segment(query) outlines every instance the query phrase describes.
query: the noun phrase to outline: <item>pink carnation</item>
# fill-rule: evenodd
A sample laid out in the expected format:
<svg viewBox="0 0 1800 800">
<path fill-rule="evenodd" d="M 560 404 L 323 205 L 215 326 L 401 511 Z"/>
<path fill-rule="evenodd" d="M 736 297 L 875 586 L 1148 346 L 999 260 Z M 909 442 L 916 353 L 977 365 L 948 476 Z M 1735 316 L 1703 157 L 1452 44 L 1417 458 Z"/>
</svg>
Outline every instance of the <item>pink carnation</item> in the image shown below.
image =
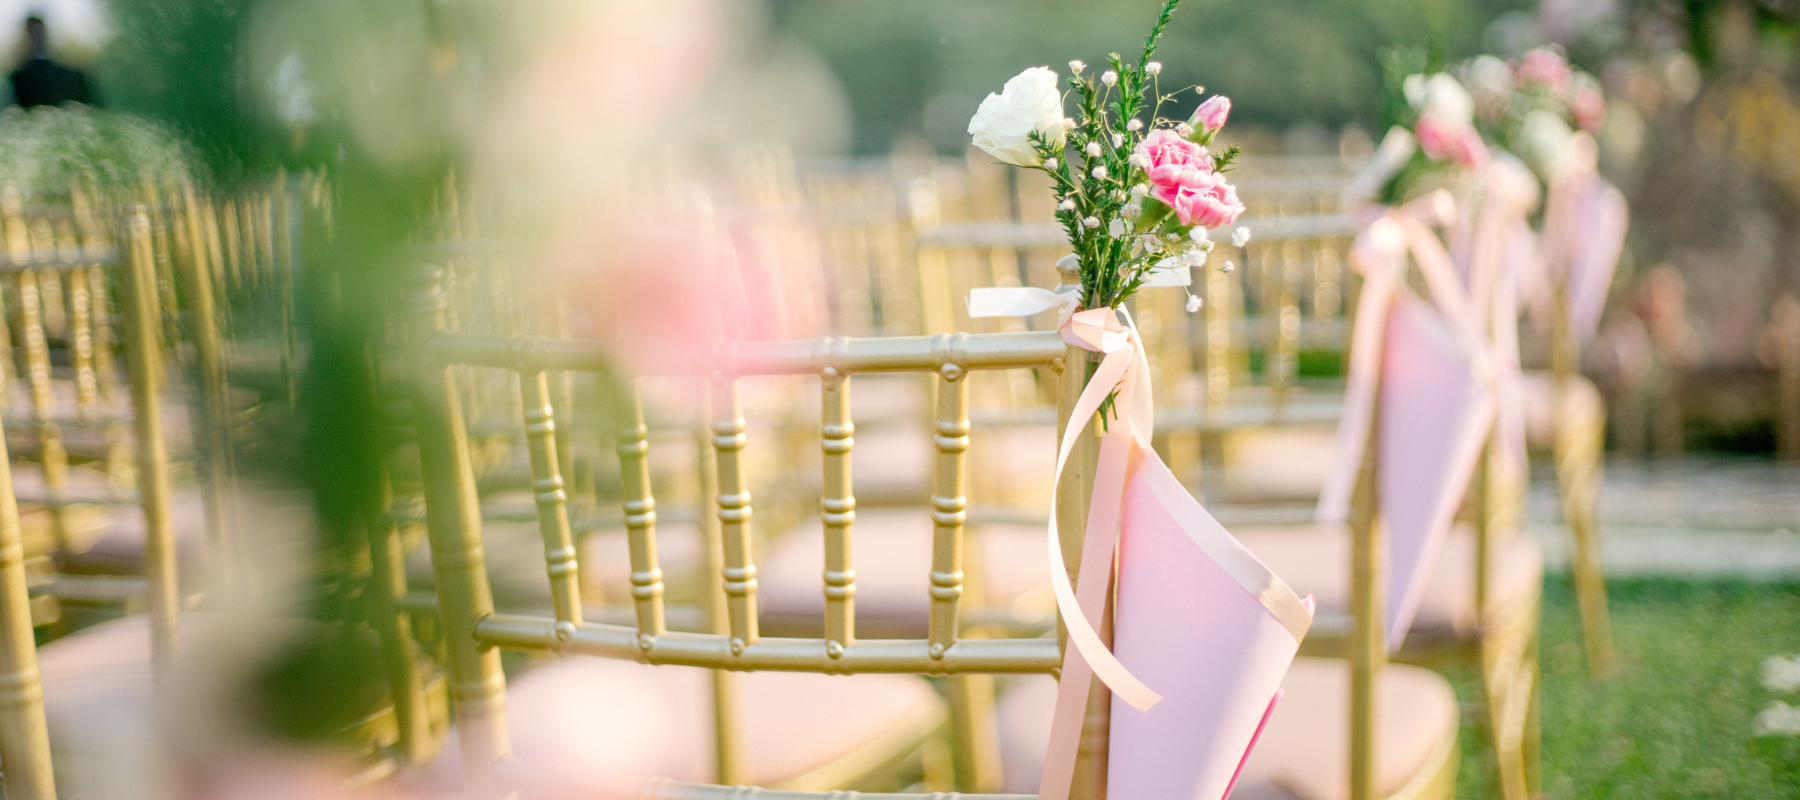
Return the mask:
<svg viewBox="0 0 1800 800">
<path fill-rule="evenodd" d="M 1425 114 L 1420 117 L 1415 130 L 1420 149 L 1430 158 L 1437 160 L 1451 160 L 1466 168 L 1475 168 L 1485 164 L 1489 156 L 1487 149 L 1478 132 L 1470 125 L 1450 122 L 1432 114 Z"/>
<path fill-rule="evenodd" d="M 1149 182 L 1154 185 L 1173 187 L 1211 172 L 1213 163 L 1204 147 L 1184 139 L 1173 130 L 1160 129 L 1150 133 L 1135 149 L 1135 154 L 1140 156 Z"/>
<path fill-rule="evenodd" d="M 1547 89 L 1554 97 L 1564 97 L 1574 76 L 1567 61 L 1560 53 L 1548 48 L 1536 48 L 1525 53 L 1515 73 L 1519 88 L 1529 89 L 1535 86 Z"/>
<path fill-rule="evenodd" d="M 1606 114 L 1604 99 L 1600 92 L 1590 87 L 1577 90 L 1571 104 L 1572 114 L 1576 123 L 1584 130 L 1595 132 L 1604 125 Z"/>
<path fill-rule="evenodd" d="M 1244 206 L 1239 200 L 1234 186 L 1227 182 L 1221 174 L 1211 172 L 1197 173 L 1179 185 L 1155 185 L 1150 190 L 1151 197 L 1171 207 L 1182 225 L 1196 225 L 1207 228 L 1217 228 L 1234 223 L 1243 212 Z"/>
</svg>

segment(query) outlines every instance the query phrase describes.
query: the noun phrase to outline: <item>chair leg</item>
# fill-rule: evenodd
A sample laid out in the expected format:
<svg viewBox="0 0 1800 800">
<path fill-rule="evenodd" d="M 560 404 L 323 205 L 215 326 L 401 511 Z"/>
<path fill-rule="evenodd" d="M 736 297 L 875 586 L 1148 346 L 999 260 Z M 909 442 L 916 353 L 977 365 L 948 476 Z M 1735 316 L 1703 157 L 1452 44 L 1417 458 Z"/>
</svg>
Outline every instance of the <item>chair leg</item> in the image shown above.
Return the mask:
<svg viewBox="0 0 1800 800">
<path fill-rule="evenodd" d="M 1616 667 L 1616 654 L 1613 646 L 1601 560 L 1597 515 L 1598 490 L 1601 478 L 1603 424 L 1597 423 L 1584 430 L 1569 432 L 1561 437 L 1557 465 L 1566 523 L 1572 538 L 1572 568 L 1591 676 L 1602 677 L 1612 674 Z"/>
<path fill-rule="evenodd" d="M 995 683 L 993 675 L 969 674 L 949 677 L 946 681 L 950 705 L 955 783 L 957 791 L 967 793 L 998 793 L 1001 779 L 998 734 L 994 714 Z"/>
<path fill-rule="evenodd" d="M 1534 631 L 1523 665 L 1533 678 L 1530 691 L 1521 747 L 1526 791 L 1531 798 L 1543 797 L 1542 776 L 1541 681 L 1539 635 Z"/>
<path fill-rule="evenodd" d="M 1514 690 L 1518 687 L 1520 661 L 1511 651 L 1509 631 L 1500 630 L 1484 634 L 1480 645 L 1488 737 L 1495 759 L 1495 767 L 1500 797 L 1504 800 L 1526 800 L 1526 779 L 1521 750 L 1521 737 L 1517 726 L 1509 724 L 1516 715 L 1511 710 L 1518 699 Z"/>
</svg>

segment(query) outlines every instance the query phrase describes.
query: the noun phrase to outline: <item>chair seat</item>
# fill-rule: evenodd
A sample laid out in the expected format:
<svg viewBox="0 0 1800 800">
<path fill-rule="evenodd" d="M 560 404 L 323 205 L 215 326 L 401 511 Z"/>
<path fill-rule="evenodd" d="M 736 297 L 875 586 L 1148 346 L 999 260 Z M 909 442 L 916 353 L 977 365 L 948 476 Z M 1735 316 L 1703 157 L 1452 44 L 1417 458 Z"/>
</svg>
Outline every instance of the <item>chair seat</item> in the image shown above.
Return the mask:
<svg viewBox="0 0 1800 800">
<path fill-rule="evenodd" d="M 1560 416 L 1563 423 L 1583 428 L 1605 425 L 1605 401 L 1596 385 L 1586 377 L 1578 374 L 1572 376 L 1564 391 L 1563 406 L 1559 411 L 1555 402 L 1554 379 L 1549 372 L 1533 371 L 1524 373 L 1520 384 L 1523 398 L 1525 424 L 1528 442 L 1534 449 L 1548 451 L 1553 448 L 1557 421 Z"/>
<path fill-rule="evenodd" d="M 929 594 L 933 527 L 929 514 L 921 509 L 878 509 L 858 512 L 852 535 L 857 630 L 859 636 L 917 638 L 926 636 L 930 602 Z M 1049 587 L 1046 530 L 1040 526 L 986 525 L 966 532 L 975 563 L 964 563 L 965 576 L 978 569 L 987 607 L 1008 612 L 1020 622 L 1049 624 L 1055 607 Z M 821 524 L 816 522 L 783 536 L 759 564 L 760 624 L 769 635 L 814 636 L 822 635 L 824 547 Z M 978 619 L 978 612 L 965 604 L 965 620 Z"/>
<path fill-rule="evenodd" d="M 1351 536 L 1342 526 L 1309 525 L 1289 527 L 1242 527 L 1232 531 L 1239 541 L 1299 594 L 1314 594 L 1320 617 L 1348 615 Z M 1481 620 L 1474 602 L 1474 529 L 1468 525 L 1453 526 L 1441 550 L 1408 635 L 1409 647 L 1467 637 L 1478 630 Z M 1494 607 L 1507 608 L 1536 598 L 1543 581 L 1543 548 L 1531 536 L 1513 535 L 1495 547 L 1491 588 Z M 1315 627 L 1314 636 L 1326 631 Z"/>
<path fill-rule="evenodd" d="M 1336 447 L 1336 424 L 1301 424 L 1233 430 L 1222 433 L 1223 481 L 1227 500 L 1238 503 L 1262 503 L 1317 499 L 1330 471 Z"/>
<path fill-rule="evenodd" d="M 1255 745 L 1231 794 L 1232 800 L 1344 800 L 1348 797 L 1349 663 L 1333 659 L 1297 658 L 1282 681 L 1283 694 Z M 1377 687 L 1377 783 L 1381 797 L 1387 797 L 1430 780 L 1453 758 L 1460 714 L 1452 687 L 1444 678 L 1425 669 L 1392 664 L 1382 670 Z M 1053 712 L 1057 683 L 1044 675 L 1022 678 L 1000 699 L 998 707 L 1005 793 L 1035 793 Z M 1450 780 L 1454 780 L 1454 763 L 1448 764 Z"/>
<path fill-rule="evenodd" d="M 312 621 L 190 612 L 180 615 L 176 647 L 177 668 L 167 686 L 152 688 L 150 619 L 138 614 L 94 625 L 41 646 L 38 653 L 46 716 L 61 797 L 123 797 L 143 795 L 144 782 L 163 778 L 172 760 L 204 756 L 211 768 L 268 744 L 264 719 L 251 718 L 269 711 L 256 692 L 270 659 L 305 637 L 328 629 Z M 385 716 L 377 726 L 360 725 L 353 731 L 375 736 L 380 744 L 391 745 L 394 729 L 389 702 L 383 692 L 369 692 L 347 701 L 360 704 L 347 717 Z M 342 703 L 319 703 L 309 709 L 314 714 L 344 713 Z"/>
<path fill-rule="evenodd" d="M 86 537 L 89 543 L 65 555 L 63 570 L 73 574 L 112 575 L 143 575 L 146 528 L 141 507 L 134 505 L 110 505 L 106 506 L 80 506 L 80 512 L 93 527 Z M 170 513 L 175 539 L 179 576 L 185 591 L 191 591 L 202 574 L 206 543 L 206 520 L 204 499 L 198 487 L 188 487 L 171 493 Z"/>
<path fill-rule="evenodd" d="M 521 782 L 582 793 L 629 789 L 648 776 L 709 783 L 713 777 L 713 717 L 708 671 L 696 668 L 647 665 L 593 657 L 571 657 L 541 666 L 508 683 L 506 717 L 518 772 L 529 775 Z M 742 781 L 759 786 L 805 789 L 833 788 L 908 754 L 945 720 L 945 705 L 924 679 L 902 675 L 832 676 L 812 673 L 758 672 L 732 674 Z M 460 757 L 454 734 L 425 780 L 445 790 L 460 786 Z"/>
<path fill-rule="evenodd" d="M 546 610 L 553 606 L 539 526 L 534 522 L 487 522 L 483 523 L 483 535 L 488 544 L 486 555 L 487 570 L 497 606 L 510 611 Z M 600 601 L 621 601 L 630 597 L 630 565 L 627 535 L 623 530 L 596 531 L 579 537 L 577 548 L 584 605 L 595 606 Z M 656 537 L 659 565 L 671 585 L 679 585 L 681 577 L 695 573 L 703 559 L 699 529 L 695 525 L 658 524 Z M 428 590 L 436 585 L 428 547 L 419 547 L 407 559 L 406 570 L 409 587 Z M 672 589 L 669 593 L 678 599 L 681 593 Z"/>
</svg>

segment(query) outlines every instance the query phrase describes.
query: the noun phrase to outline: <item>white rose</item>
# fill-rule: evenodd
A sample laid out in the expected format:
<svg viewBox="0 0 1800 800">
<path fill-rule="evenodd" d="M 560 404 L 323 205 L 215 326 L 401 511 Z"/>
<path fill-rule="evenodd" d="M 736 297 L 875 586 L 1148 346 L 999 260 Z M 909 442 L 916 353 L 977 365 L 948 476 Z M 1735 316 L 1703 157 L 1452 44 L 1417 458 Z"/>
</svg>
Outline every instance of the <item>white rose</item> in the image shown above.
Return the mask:
<svg viewBox="0 0 1800 800">
<path fill-rule="evenodd" d="M 1008 81 L 1000 94 L 989 94 L 979 107 L 968 128 L 975 145 L 1002 162 L 1022 166 L 1037 166 L 1042 162 L 1027 136 L 1037 130 L 1055 147 L 1060 147 L 1065 139 L 1062 104 L 1057 75 L 1045 66 L 1026 70 Z"/>
<path fill-rule="evenodd" d="M 1471 60 L 1466 69 L 1468 88 L 1486 104 L 1502 105 L 1507 102 L 1514 88 L 1514 80 L 1511 67 L 1504 61 L 1491 55 L 1482 55 Z"/>
<path fill-rule="evenodd" d="M 1566 122 L 1558 115 L 1544 110 L 1536 110 L 1528 114 L 1521 124 L 1519 139 L 1521 152 L 1517 154 L 1542 175 L 1549 175 L 1554 170 L 1573 134 Z"/>
<path fill-rule="evenodd" d="M 1407 77 L 1403 84 L 1403 91 L 1410 105 L 1422 113 L 1430 113 L 1442 119 L 1461 124 L 1468 124 L 1472 121 L 1474 106 L 1471 96 L 1454 77 L 1446 73 L 1438 73 L 1428 76 L 1416 74 Z"/>
</svg>

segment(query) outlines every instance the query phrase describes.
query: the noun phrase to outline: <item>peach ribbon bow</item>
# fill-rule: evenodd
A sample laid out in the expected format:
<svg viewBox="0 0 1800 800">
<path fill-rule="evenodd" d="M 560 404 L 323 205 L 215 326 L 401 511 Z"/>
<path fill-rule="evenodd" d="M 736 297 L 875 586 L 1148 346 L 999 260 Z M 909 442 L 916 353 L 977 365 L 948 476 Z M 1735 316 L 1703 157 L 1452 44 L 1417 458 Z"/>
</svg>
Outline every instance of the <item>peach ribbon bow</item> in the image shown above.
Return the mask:
<svg viewBox="0 0 1800 800">
<path fill-rule="evenodd" d="M 971 316 L 1023 315 L 1052 310 L 1061 312 L 1060 336 L 1069 344 L 1104 355 L 1074 406 L 1060 440 L 1055 472 L 1057 483 L 1087 425 L 1110 395 L 1115 397 L 1100 448 L 1083 541 L 1078 587 L 1070 584 L 1057 526 L 1056 487 L 1053 483 L 1047 543 L 1052 588 L 1072 646 L 1066 651 L 1038 795 L 1041 800 L 1061 800 L 1069 795 L 1090 684 L 1097 677 L 1137 712 L 1147 712 L 1164 697 L 1133 674 L 1101 639 L 1092 621 L 1104 617 L 1116 548 L 1124 546 L 1124 520 L 1132 509 L 1157 508 L 1174 526 L 1183 552 L 1217 565 L 1227 579 L 1247 593 L 1256 619 L 1266 618 L 1281 642 L 1260 665 L 1284 667 L 1311 623 L 1311 608 L 1216 524 L 1168 472 L 1151 447 L 1154 413 L 1147 356 L 1129 316 L 1110 308 L 1080 310 L 1074 286 L 1057 292 L 1020 288 L 980 288 L 970 295 Z M 1222 748 L 1222 766 L 1197 777 L 1163 769 L 1145 779 L 1208 786 L 1221 795 L 1241 762 L 1280 678 L 1280 670 L 1255 672 L 1256 689 L 1236 686 L 1243 678 L 1232 673 L 1207 677 L 1213 664 L 1166 664 L 1177 652 L 1139 653 L 1139 667 L 1162 671 L 1178 707 L 1195 708 L 1220 699 L 1200 695 L 1248 691 L 1255 696 L 1248 716 L 1235 712 L 1230 720 L 1195 720 L 1158 715 L 1150 730 L 1168 730 L 1181 724 L 1218 727 L 1210 733 Z M 1173 673 L 1202 682 L 1200 687 L 1170 677 Z M 1204 639 L 1213 631 L 1196 630 L 1189 634 Z M 1268 634 L 1242 633 L 1240 642 Z"/>
</svg>

